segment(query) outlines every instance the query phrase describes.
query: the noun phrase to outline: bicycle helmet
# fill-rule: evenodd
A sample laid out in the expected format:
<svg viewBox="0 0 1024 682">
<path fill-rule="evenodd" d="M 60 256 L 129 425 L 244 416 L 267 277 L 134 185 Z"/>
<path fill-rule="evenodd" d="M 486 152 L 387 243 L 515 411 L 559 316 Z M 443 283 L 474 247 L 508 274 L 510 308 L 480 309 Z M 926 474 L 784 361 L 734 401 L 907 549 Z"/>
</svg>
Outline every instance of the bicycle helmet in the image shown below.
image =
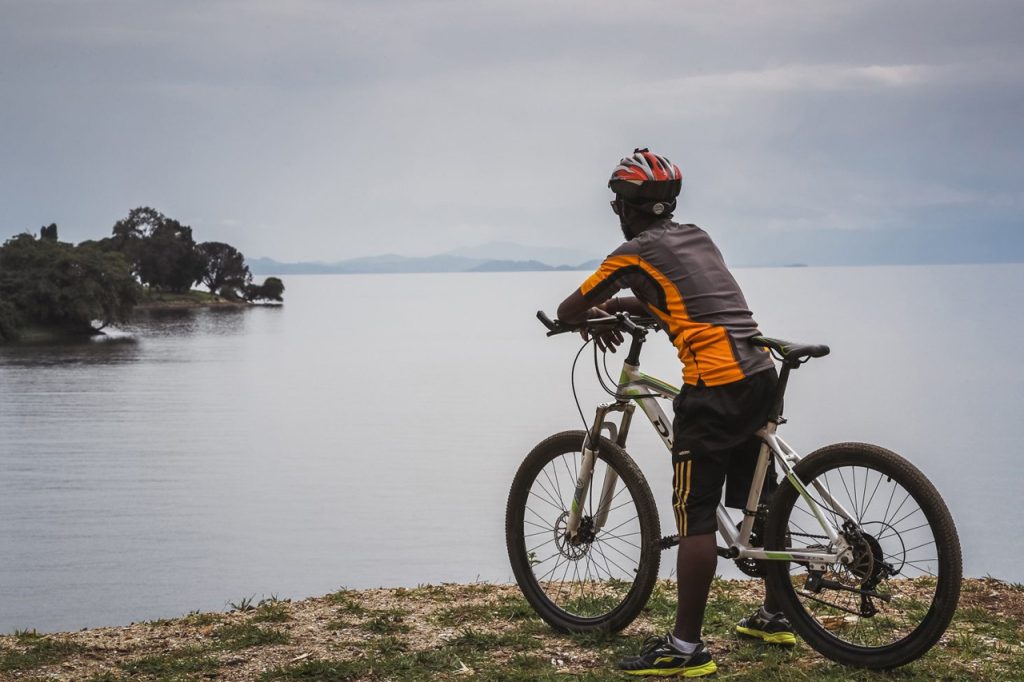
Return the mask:
<svg viewBox="0 0 1024 682">
<path fill-rule="evenodd" d="M 646 148 L 636 148 L 632 156 L 621 159 L 618 166 L 614 169 L 608 184 L 609 188 L 623 199 L 631 203 L 641 203 L 673 200 L 680 193 L 682 176 L 679 168 L 665 157 L 652 153 Z"/>
</svg>

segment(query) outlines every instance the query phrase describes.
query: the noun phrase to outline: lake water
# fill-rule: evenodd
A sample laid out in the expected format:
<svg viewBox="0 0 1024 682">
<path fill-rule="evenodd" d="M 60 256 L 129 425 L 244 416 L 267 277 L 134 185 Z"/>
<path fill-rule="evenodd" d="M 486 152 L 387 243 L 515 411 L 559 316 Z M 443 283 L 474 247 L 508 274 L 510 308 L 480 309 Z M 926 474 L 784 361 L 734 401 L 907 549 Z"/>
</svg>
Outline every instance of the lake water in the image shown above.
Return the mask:
<svg viewBox="0 0 1024 682">
<path fill-rule="evenodd" d="M 538 307 L 552 311 L 585 272 L 340 276 L 289 276 L 284 307 L 229 311 L 204 310 L 145 314 L 109 338 L 79 344 L 0 347 L 0 633 L 20 628 L 74 629 L 220 609 L 249 595 L 299 598 L 338 589 L 474 580 L 511 582 L 503 535 L 504 498 L 518 463 L 533 444 L 552 432 L 580 426 L 568 379 L 575 337 L 546 338 L 533 316 Z M 748 269 L 735 272 L 765 334 L 832 345 L 833 353 L 794 374 L 782 435 L 801 452 L 841 439 L 875 441 L 909 457 L 933 480 L 946 499 L 959 526 L 967 573 L 1024 581 L 1018 530 L 1021 405 L 1024 401 L 1024 365 L 1022 361 L 1024 265 L 915 267 Z M 638 421 L 629 448 L 649 477 L 663 513 L 663 529 L 669 529 L 670 467 L 659 441 Z M 680 371 L 669 343 L 659 333 L 645 349 L 644 369 L 678 384 Z M 577 381 L 586 411 L 604 398 L 591 372 L 582 369 Z M 736 575 L 729 562 L 719 562 L 720 572 Z"/>
</svg>

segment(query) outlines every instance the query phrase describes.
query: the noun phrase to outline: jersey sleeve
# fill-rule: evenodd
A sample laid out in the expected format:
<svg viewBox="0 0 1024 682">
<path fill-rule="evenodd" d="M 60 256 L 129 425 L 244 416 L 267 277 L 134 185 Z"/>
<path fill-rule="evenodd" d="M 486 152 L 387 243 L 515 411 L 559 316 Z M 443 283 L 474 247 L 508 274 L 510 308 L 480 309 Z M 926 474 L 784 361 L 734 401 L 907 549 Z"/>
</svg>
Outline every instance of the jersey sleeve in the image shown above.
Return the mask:
<svg viewBox="0 0 1024 682">
<path fill-rule="evenodd" d="M 590 277 L 586 279 L 580 287 L 580 292 L 588 303 L 592 305 L 597 305 L 607 300 L 620 290 L 631 287 L 631 276 L 637 268 L 639 260 L 638 249 L 635 243 L 631 241 L 627 241 L 610 254 Z"/>
</svg>

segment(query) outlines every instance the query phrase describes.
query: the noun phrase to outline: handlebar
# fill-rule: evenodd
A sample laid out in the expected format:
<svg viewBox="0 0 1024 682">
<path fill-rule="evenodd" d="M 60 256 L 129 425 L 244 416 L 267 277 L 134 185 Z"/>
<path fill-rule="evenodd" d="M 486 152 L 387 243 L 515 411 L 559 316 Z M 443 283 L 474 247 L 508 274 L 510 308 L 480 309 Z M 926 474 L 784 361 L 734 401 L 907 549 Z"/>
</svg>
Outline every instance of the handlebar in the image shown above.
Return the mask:
<svg viewBox="0 0 1024 682">
<path fill-rule="evenodd" d="M 616 329 L 630 333 L 645 332 L 650 329 L 658 329 L 658 323 L 654 318 L 634 316 L 621 312 L 605 317 L 589 318 L 577 323 L 567 323 L 557 320 L 552 320 L 542 311 L 537 311 L 537 317 L 544 326 L 548 329 L 547 336 L 552 336 L 564 333 L 583 331 L 605 331 Z"/>
</svg>

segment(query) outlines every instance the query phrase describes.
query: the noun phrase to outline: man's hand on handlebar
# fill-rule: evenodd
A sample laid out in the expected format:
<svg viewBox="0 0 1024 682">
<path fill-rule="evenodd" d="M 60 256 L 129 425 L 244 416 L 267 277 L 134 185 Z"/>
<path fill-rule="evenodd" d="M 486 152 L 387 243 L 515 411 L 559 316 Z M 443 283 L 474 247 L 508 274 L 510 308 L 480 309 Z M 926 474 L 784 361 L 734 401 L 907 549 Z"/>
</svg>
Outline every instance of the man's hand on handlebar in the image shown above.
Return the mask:
<svg viewBox="0 0 1024 682">
<path fill-rule="evenodd" d="M 617 347 L 624 342 L 624 338 L 621 332 L 617 329 L 610 329 L 602 331 L 590 331 L 584 328 L 579 331 L 584 340 L 589 340 L 592 334 L 595 343 L 602 352 L 608 351 L 615 352 Z M 609 313 L 599 307 L 595 307 L 588 310 L 587 318 L 604 318 L 608 317 Z"/>
</svg>

